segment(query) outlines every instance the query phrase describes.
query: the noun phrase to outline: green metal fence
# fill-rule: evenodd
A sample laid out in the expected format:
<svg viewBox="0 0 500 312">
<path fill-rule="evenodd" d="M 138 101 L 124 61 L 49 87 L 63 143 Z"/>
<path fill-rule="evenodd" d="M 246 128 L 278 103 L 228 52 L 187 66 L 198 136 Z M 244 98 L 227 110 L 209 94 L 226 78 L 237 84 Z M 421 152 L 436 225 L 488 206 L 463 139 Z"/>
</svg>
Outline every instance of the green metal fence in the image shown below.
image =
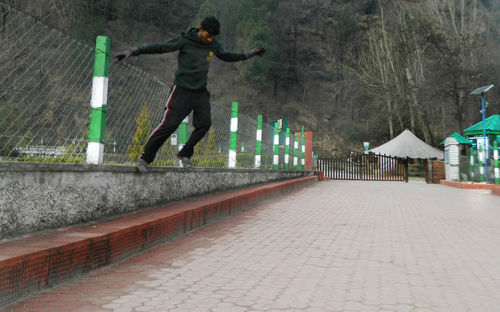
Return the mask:
<svg viewBox="0 0 500 312">
<path fill-rule="evenodd" d="M 459 177 L 460 181 L 464 181 L 480 183 L 481 182 L 496 184 L 499 184 L 498 177 L 495 176 L 496 171 L 498 176 L 498 164 L 495 169 L 495 163 L 493 147 L 488 150 L 487 164 L 487 168 L 488 176 L 484 175 L 484 165 L 480 162 L 480 158 L 478 150 L 470 148 L 467 151 L 466 155 L 461 155 L 459 159 Z"/>
</svg>

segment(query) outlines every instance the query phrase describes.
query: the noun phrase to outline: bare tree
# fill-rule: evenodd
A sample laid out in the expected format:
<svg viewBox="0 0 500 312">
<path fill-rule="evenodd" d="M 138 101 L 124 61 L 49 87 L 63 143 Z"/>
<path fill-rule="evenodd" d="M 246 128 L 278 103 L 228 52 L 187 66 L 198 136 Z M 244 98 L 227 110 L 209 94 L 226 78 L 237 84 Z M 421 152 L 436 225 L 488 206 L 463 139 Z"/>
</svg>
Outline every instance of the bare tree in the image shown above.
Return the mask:
<svg viewBox="0 0 500 312">
<path fill-rule="evenodd" d="M 468 1 L 464 0 L 426 0 L 420 11 L 419 19 L 426 19 L 431 27 L 431 31 L 427 38 L 428 42 L 432 43 L 440 61 L 436 66 L 442 77 L 440 87 L 449 100 L 451 111 L 453 112 L 456 130 L 462 130 L 466 121 L 469 112 L 468 105 L 469 101 L 467 95 L 471 86 L 476 84 L 476 78 L 481 71 L 481 61 L 478 55 L 478 48 L 481 44 L 481 34 L 488 30 L 484 22 L 484 8 L 481 9 L 477 0 Z M 448 102 L 442 102 L 442 124 L 444 129 L 446 123 Z"/>
<path fill-rule="evenodd" d="M 359 64 L 356 71 L 366 90 L 377 102 L 377 110 L 385 111 L 390 137 L 394 138 L 394 120 L 396 116 L 399 123 L 400 130 L 403 130 L 404 124 L 400 112 L 401 106 L 407 97 L 405 95 L 407 88 L 404 67 L 404 55 L 402 55 L 399 46 L 399 38 L 390 34 L 388 28 L 388 23 L 384 13 L 384 9 L 379 2 L 380 14 L 380 19 L 376 25 L 367 34 L 367 46 L 360 55 Z M 411 102 L 408 102 L 409 106 L 410 120 L 410 127 L 413 132 L 416 126 L 415 109 Z"/>
</svg>

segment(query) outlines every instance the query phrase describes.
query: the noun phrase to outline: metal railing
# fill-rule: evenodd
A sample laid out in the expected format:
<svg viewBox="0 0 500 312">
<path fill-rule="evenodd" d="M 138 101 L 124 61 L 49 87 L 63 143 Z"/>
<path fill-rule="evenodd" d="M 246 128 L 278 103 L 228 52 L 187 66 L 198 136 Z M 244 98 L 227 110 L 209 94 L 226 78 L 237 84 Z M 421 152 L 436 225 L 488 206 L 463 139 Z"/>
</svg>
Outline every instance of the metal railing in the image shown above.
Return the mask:
<svg viewBox="0 0 500 312">
<path fill-rule="evenodd" d="M 323 171 L 325 177 L 335 180 L 352 180 L 375 181 L 405 181 L 406 173 L 406 168 L 404 159 L 390 156 L 374 154 L 364 154 L 354 153 L 348 156 L 330 159 L 319 158 L 317 162 L 318 171 Z"/>
</svg>

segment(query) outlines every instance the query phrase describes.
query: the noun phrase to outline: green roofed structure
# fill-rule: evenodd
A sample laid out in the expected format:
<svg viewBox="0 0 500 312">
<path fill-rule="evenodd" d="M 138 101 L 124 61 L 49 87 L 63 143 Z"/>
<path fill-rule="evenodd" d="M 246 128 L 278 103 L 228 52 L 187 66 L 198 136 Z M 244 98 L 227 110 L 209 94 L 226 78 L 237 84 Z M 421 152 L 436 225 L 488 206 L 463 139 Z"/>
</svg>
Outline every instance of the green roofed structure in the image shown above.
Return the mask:
<svg viewBox="0 0 500 312">
<path fill-rule="evenodd" d="M 466 138 L 462 136 L 456 132 L 455 132 L 448 137 L 450 137 L 455 138 L 458 142 L 460 144 L 465 144 L 470 145 L 473 143 Z M 445 140 L 441 142 L 440 145 L 444 145 L 445 144 Z"/>
<path fill-rule="evenodd" d="M 496 140 L 500 146 L 500 114 L 495 114 L 485 119 L 485 126 L 487 143 L 490 148 Z M 483 145 L 482 141 L 483 139 L 483 122 L 481 121 L 464 130 L 464 134 L 472 144 L 473 148 L 477 149 L 479 145 Z"/>
<path fill-rule="evenodd" d="M 500 135 L 500 116 L 499 114 L 495 114 L 485 119 L 485 123 L 486 133 L 488 135 Z M 469 136 L 483 135 L 483 122 L 481 121 L 464 130 L 464 135 Z"/>
</svg>

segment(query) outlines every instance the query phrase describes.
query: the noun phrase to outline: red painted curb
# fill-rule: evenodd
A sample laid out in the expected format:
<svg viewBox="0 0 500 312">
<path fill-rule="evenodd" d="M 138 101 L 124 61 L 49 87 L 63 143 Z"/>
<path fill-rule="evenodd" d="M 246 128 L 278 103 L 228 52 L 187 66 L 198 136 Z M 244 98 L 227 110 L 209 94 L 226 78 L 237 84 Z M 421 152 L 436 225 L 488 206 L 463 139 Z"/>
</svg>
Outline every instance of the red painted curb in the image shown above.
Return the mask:
<svg viewBox="0 0 500 312">
<path fill-rule="evenodd" d="M 500 196 L 500 185 L 496 185 L 491 191 L 491 194 L 494 195 Z"/>
<path fill-rule="evenodd" d="M 322 171 L 315 171 L 315 175 L 318 176 L 319 181 L 329 181 L 333 179 L 324 176 L 324 172 Z"/>
<path fill-rule="evenodd" d="M 0 307 L 43 288 L 55 285 L 84 273 L 124 259 L 164 241 L 173 240 L 200 227 L 212 223 L 248 206 L 319 180 L 317 176 L 310 176 L 263 185 L 209 196 L 196 200 L 176 204 L 131 214 L 106 221 L 93 223 L 25 236 L 0 243 Z"/>
<path fill-rule="evenodd" d="M 491 194 L 494 195 L 500 196 L 500 185 L 487 184 L 469 183 L 465 183 L 454 181 L 452 181 L 440 180 L 440 184 L 458 188 L 465 189 L 487 189 L 491 190 Z"/>
<path fill-rule="evenodd" d="M 465 189 L 487 189 L 492 190 L 498 186 L 491 184 L 467 183 L 464 183 L 456 181 L 452 181 L 440 180 L 440 184 L 458 188 Z"/>
</svg>

